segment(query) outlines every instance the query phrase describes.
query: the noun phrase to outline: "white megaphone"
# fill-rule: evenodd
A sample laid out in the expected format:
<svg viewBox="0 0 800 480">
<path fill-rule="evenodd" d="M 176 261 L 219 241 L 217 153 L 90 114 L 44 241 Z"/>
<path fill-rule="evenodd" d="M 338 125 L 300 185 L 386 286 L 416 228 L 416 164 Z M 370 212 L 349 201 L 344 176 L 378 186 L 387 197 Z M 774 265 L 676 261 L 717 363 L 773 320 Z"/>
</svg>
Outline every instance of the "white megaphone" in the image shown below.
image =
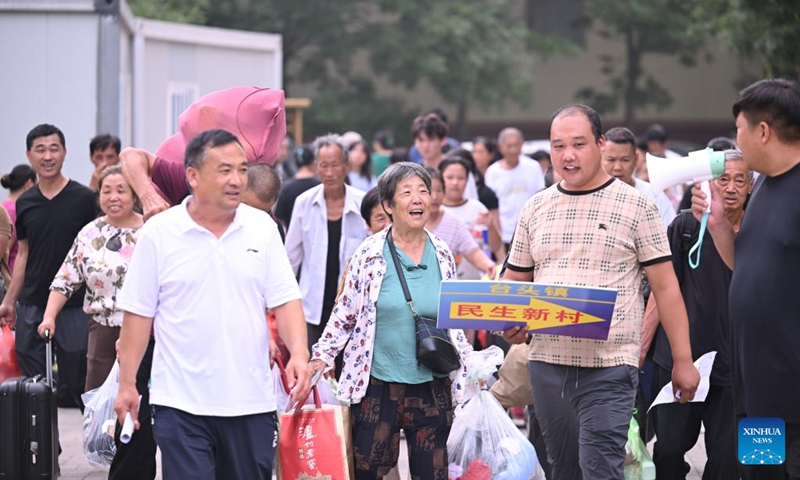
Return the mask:
<svg viewBox="0 0 800 480">
<path fill-rule="evenodd" d="M 725 172 L 725 152 L 714 152 L 710 147 L 705 149 L 691 152 L 686 157 L 674 158 L 664 158 L 646 154 L 646 160 L 650 184 L 656 192 L 661 191 L 674 185 L 690 182 L 699 183 L 706 196 L 710 210 L 711 197 L 710 188 L 708 182 Z"/>
</svg>

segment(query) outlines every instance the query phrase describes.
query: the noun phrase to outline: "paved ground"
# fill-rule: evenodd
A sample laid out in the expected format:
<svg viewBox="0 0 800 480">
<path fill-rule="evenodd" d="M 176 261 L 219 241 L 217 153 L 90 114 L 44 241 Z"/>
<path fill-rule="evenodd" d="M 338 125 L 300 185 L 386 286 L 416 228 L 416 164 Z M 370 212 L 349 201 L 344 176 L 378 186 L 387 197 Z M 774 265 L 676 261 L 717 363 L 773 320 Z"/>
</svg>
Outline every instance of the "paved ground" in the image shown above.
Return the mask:
<svg viewBox="0 0 800 480">
<path fill-rule="evenodd" d="M 106 478 L 107 472 L 93 468 L 85 459 L 82 447 L 82 418 L 78 409 L 59 409 L 59 419 L 63 452 L 60 457 L 62 473 L 61 480 L 100 480 Z M 697 444 L 687 455 L 687 460 L 693 468 L 687 478 L 689 480 L 701 480 L 703 468 L 706 459 L 705 454 L 704 436 L 702 434 Z M 402 479 L 408 479 L 406 448 L 401 448 L 400 469 L 400 475 Z M 160 470 L 157 478 L 161 480 Z M 649 446 L 652 453 L 652 441 Z"/>
<path fill-rule="evenodd" d="M 91 466 L 86 460 L 83 452 L 82 435 L 82 415 L 78 409 L 63 409 L 59 410 L 59 422 L 62 451 L 59 459 L 61 468 L 61 480 L 99 480 L 107 478 L 107 472 Z M 157 478 L 161 480 L 160 470 Z"/>
</svg>

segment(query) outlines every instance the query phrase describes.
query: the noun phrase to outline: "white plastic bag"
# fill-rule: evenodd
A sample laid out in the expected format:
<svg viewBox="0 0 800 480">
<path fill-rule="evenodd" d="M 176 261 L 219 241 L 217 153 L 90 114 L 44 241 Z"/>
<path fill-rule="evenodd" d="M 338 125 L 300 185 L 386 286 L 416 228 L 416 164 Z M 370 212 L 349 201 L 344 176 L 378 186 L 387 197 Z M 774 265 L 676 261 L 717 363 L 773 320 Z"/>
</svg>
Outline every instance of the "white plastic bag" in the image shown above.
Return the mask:
<svg viewBox="0 0 800 480">
<path fill-rule="evenodd" d="M 465 355 L 464 362 L 466 368 L 467 374 L 465 389 L 463 397 L 464 402 L 468 401 L 476 395 L 483 389 L 489 388 L 494 381 L 494 373 L 498 370 L 498 366 L 502 364 L 504 360 L 504 352 L 498 347 L 493 345 L 485 349 L 477 351 L 472 351 Z"/>
<path fill-rule="evenodd" d="M 466 472 L 472 462 L 485 462 L 490 467 L 492 480 L 545 480 L 544 472 L 539 464 L 534 447 L 515 425 L 504 409 L 490 392 L 486 390 L 488 383 L 499 364 L 503 363 L 503 352 L 496 345 L 482 351 L 471 352 L 465 359 L 467 370 L 467 381 L 464 397 L 468 401 L 455 409 L 455 416 L 447 442 L 449 465 L 452 472 Z"/>
<path fill-rule="evenodd" d="M 114 405 L 118 389 L 119 363 L 115 362 L 105 382 L 99 387 L 83 394 L 82 399 L 85 405 L 83 424 L 83 443 L 85 456 L 90 464 L 98 468 L 109 469 L 116 452 L 116 446 L 114 440 L 114 435 L 116 424 L 116 414 L 114 410 Z"/>
<path fill-rule="evenodd" d="M 447 442 L 450 468 L 457 466 L 465 472 L 473 461 L 479 460 L 487 463 L 491 469 L 493 480 L 545 480 L 544 472 L 539 464 L 534 447 L 515 425 L 506 412 L 490 392 L 483 390 L 466 404 L 458 407 Z"/>
</svg>

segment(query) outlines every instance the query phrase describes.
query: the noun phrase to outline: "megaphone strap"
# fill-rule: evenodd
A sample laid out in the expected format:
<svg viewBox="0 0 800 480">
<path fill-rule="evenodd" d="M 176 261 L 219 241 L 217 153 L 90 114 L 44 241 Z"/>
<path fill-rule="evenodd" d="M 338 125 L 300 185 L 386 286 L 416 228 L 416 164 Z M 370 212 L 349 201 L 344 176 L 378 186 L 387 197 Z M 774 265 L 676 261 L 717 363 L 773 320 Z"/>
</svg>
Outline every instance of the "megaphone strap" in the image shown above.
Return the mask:
<svg viewBox="0 0 800 480">
<path fill-rule="evenodd" d="M 706 231 L 709 212 L 704 212 L 701 220 L 697 242 L 693 245 L 689 251 L 688 261 L 691 268 L 695 269 L 699 267 L 701 254 L 701 247 L 704 239 L 704 235 Z M 693 260 L 693 256 L 696 252 L 696 258 L 697 259 Z"/>
</svg>

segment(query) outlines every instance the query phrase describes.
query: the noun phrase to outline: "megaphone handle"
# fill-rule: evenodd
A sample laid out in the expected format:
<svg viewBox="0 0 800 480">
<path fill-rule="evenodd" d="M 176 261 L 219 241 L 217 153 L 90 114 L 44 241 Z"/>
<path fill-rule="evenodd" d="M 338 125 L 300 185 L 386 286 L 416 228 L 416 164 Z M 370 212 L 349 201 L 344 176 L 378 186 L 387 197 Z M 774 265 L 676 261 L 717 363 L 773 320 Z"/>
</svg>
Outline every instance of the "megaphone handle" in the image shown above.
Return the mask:
<svg viewBox="0 0 800 480">
<path fill-rule="evenodd" d="M 705 195 L 706 197 L 707 208 L 706 206 L 705 212 L 711 212 L 711 202 L 712 200 L 711 195 L 711 190 L 709 181 L 708 180 L 700 182 L 701 190 Z"/>
</svg>

